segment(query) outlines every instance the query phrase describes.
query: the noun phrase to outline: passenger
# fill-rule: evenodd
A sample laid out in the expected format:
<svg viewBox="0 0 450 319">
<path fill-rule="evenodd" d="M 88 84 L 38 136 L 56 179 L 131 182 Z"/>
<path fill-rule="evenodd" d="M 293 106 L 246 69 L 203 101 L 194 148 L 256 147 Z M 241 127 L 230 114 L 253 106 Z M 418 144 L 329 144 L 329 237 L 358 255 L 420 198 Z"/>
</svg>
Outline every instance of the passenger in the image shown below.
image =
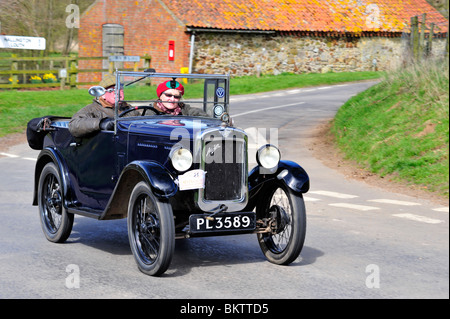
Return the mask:
<svg viewBox="0 0 450 319">
<path fill-rule="evenodd" d="M 170 115 L 204 116 L 206 117 L 209 115 L 200 108 L 189 107 L 191 106 L 180 101 L 184 93 L 184 86 L 177 81 L 173 80 L 169 80 L 162 83 L 157 86 L 157 92 L 158 100 L 154 103 L 153 107 L 162 113 Z"/>
<path fill-rule="evenodd" d="M 107 92 L 102 96 L 94 99 L 92 103 L 79 110 L 72 118 L 68 124 L 70 133 L 76 137 L 83 137 L 99 130 L 114 130 L 115 104 L 115 94 L 114 90 L 111 92 Z M 108 90 L 109 89 L 115 89 L 116 78 L 111 74 L 107 74 L 98 85 L 101 86 Z M 132 111 L 124 116 L 137 116 L 141 114 L 137 111 Z M 121 112 L 129 108 L 129 105 L 125 104 L 119 108 Z M 123 99 L 123 90 L 120 90 L 120 98 Z"/>
</svg>

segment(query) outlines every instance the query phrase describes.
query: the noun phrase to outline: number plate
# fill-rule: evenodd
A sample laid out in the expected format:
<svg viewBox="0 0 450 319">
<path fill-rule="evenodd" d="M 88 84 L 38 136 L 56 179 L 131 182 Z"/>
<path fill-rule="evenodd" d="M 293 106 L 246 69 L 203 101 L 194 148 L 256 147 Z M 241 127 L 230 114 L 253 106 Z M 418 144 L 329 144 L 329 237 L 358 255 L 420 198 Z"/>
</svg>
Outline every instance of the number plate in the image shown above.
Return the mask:
<svg viewBox="0 0 450 319">
<path fill-rule="evenodd" d="M 192 233 L 225 232 L 241 231 L 254 230 L 256 227 L 256 214 L 253 212 L 241 212 L 237 213 L 221 213 L 214 216 L 214 220 L 209 220 L 205 218 L 208 215 L 198 214 L 194 215 L 190 215 L 189 221 L 191 234 Z"/>
</svg>

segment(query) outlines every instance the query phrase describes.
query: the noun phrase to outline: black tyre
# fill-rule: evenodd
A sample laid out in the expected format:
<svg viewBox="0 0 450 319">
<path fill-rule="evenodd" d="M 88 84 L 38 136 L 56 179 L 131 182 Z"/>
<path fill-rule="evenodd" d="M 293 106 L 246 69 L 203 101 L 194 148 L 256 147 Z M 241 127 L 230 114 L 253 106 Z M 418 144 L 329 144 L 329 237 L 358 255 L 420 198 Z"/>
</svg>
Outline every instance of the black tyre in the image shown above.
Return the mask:
<svg viewBox="0 0 450 319">
<path fill-rule="evenodd" d="M 275 233 L 266 233 L 257 235 L 260 247 L 263 253 L 270 262 L 281 265 L 286 265 L 292 263 L 299 255 L 303 247 L 306 231 L 306 215 L 304 201 L 302 195 L 292 192 L 282 181 L 278 181 L 265 187 L 261 196 L 261 200 L 257 206 L 256 211 L 258 218 L 267 218 L 272 217 L 276 222 L 274 225 Z"/>
<path fill-rule="evenodd" d="M 63 191 L 59 171 L 54 163 L 50 162 L 44 166 L 40 176 L 38 188 L 38 204 L 42 229 L 47 239 L 52 242 L 59 243 L 65 242 L 70 235 L 72 228 L 74 219 L 74 215 L 66 211 L 63 205 Z"/>
<path fill-rule="evenodd" d="M 150 188 L 145 182 L 140 182 L 134 188 L 130 198 L 128 210 L 128 234 L 130 246 L 138 267 L 143 273 L 154 276 L 160 275 L 166 271 L 170 265 L 174 251 L 175 243 L 175 229 L 172 209 L 170 204 L 155 197 Z"/>
</svg>

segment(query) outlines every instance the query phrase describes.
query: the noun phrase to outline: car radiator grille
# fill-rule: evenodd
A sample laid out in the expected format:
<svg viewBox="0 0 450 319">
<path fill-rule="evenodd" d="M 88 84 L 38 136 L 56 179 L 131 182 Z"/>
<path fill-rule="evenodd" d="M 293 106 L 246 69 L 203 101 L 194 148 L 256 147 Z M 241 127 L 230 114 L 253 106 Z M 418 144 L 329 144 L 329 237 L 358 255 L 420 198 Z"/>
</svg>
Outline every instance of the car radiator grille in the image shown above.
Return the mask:
<svg viewBox="0 0 450 319">
<path fill-rule="evenodd" d="M 247 167 L 246 148 L 246 141 L 235 136 L 230 139 L 218 138 L 211 139 L 203 142 L 203 166 L 206 173 L 205 179 L 204 200 L 211 201 L 232 201 L 242 199 L 245 195 Z"/>
</svg>

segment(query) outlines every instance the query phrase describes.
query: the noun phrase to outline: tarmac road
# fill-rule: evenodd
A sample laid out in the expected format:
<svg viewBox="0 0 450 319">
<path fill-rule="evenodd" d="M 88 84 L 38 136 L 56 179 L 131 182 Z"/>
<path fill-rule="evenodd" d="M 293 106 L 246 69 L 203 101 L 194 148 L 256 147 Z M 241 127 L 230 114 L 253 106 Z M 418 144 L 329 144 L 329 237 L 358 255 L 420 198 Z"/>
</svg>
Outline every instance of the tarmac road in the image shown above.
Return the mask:
<svg viewBox="0 0 450 319">
<path fill-rule="evenodd" d="M 99 298 L 228 299 L 369 298 L 449 298 L 449 226 L 448 208 L 428 201 L 382 190 L 354 180 L 346 180 L 344 176 L 325 166 L 311 154 L 305 143 L 311 136 L 311 130 L 324 120 L 332 118 L 338 109 L 347 99 L 370 86 L 373 81 L 324 87 L 290 90 L 245 96 L 233 96 L 231 102 L 231 114 L 237 126 L 248 130 L 265 128 L 273 140 L 278 134 L 278 144 L 285 159 L 296 161 L 306 169 L 311 179 L 311 191 L 305 195 L 308 222 L 305 245 L 300 257 L 289 266 L 277 266 L 268 262 L 262 254 L 254 235 L 244 235 L 178 240 L 172 266 L 161 278 L 148 277 L 138 271 L 129 247 L 125 220 L 102 221 L 76 216 L 72 233 L 66 244 L 52 244 L 43 237 L 36 207 L 31 206 L 34 165 L 38 152 L 30 149 L 25 144 L 14 146 L 0 156 L 0 298 Z"/>
</svg>

